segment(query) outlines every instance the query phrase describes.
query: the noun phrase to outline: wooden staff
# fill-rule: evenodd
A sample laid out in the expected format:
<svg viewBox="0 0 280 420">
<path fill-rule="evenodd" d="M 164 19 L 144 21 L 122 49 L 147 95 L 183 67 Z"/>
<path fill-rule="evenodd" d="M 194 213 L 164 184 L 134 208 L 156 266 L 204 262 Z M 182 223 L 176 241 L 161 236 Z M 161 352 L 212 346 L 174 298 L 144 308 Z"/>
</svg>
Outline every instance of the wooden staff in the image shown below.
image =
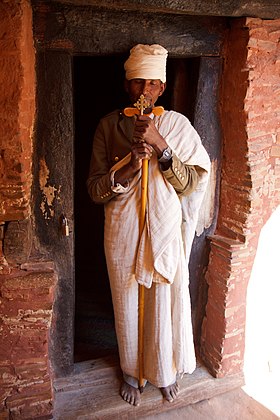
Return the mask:
<svg viewBox="0 0 280 420">
<path fill-rule="evenodd" d="M 138 292 L 138 355 L 139 371 L 138 384 L 140 392 L 142 393 L 144 388 L 144 305 L 145 301 L 144 297 L 145 287 L 139 284 Z M 140 212 L 139 227 L 140 239 L 143 233 L 145 224 L 146 209 L 147 199 L 148 177 L 148 159 L 143 159 L 142 163 L 141 186 L 141 203 Z M 144 110 L 151 107 L 150 103 L 146 100 L 143 93 L 138 100 L 134 105 L 137 108 L 125 108 L 123 113 L 127 116 L 140 115 L 144 115 Z M 161 115 L 164 111 L 163 107 L 160 106 L 152 108 L 152 112 L 156 115 Z"/>
</svg>

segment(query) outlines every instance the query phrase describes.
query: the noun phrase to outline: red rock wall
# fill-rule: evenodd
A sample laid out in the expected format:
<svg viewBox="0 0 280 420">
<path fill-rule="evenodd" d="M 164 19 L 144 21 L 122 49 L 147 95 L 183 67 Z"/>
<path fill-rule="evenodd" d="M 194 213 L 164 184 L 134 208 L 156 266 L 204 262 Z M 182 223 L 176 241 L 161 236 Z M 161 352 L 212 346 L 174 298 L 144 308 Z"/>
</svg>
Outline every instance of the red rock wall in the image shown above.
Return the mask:
<svg viewBox="0 0 280 420">
<path fill-rule="evenodd" d="M 43 417 L 50 418 L 52 410 L 52 390 L 48 350 L 49 332 L 52 320 L 53 296 L 56 276 L 50 267 L 47 272 L 45 264 L 24 264 L 28 258 L 31 250 L 31 228 L 30 217 L 31 213 L 32 155 L 32 138 L 35 108 L 35 53 L 33 45 L 32 20 L 32 10 L 28 0 L 0 2 L 0 304 L 0 418 L 22 419 Z M 3 255 L 3 240 L 5 234 L 6 256 Z"/>
<path fill-rule="evenodd" d="M 1 2 L 0 7 L 0 143 L 0 221 L 6 221 L 22 219 L 30 214 L 30 191 L 32 179 L 31 165 L 32 159 L 32 136 L 35 107 L 35 56 L 33 44 L 32 23 L 32 11 L 28 0 L 14 1 Z"/>
<path fill-rule="evenodd" d="M 220 208 L 216 233 L 211 241 L 210 261 L 207 272 L 208 292 L 208 301 L 203 326 L 201 351 L 204 360 L 214 375 L 220 376 L 241 371 L 243 367 L 245 325 L 246 317 L 246 293 L 261 228 L 280 203 L 280 47 L 279 43 L 280 33 L 280 21 L 263 21 L 258 19 L 234 20 L 230 33 L 224 66 L 223 83 L 221 98 L 221 109 L 224 139 L 223 148 Z"/>
<path fill-rule="evenodd" d="M 36 272 L 21 270 L 14 270 L 10 275 L 4 275 L 0 277 L 1 308 L 0 313 L 1 323 L 0 370 L 1 374 L 0 383 L 0 418 L 21 419 L 34 418 L 51 415 L 53 398 L 48 356 L 48 349 L 49 331 L 51 324 L 54 289 L 56 278 L 53 272 Z"/>
</svg>

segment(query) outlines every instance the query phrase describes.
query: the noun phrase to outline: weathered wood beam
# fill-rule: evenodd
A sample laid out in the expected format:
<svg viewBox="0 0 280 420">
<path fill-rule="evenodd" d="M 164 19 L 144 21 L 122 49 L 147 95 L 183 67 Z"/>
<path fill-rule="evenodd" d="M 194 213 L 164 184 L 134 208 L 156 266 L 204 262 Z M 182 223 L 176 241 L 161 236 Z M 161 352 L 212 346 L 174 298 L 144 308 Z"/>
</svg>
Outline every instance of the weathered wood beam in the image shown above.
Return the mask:
<svg viewBox="0 0 280 420">
<path fill-rule="evenodd" d="M 199 15 L 204 16 L 215 16 L 238 17 L 245 16 L 262 18 L 263 19 L 273 19 L 280 18 L 280 0 L 260 0 L 256 1 L 236 0 L 222 0 L 216 1 L 194 0 L 157 0 L 157 3 L 153 0 L 104 0 L 102 3 L 102 7 L 121 10 L 138 10 L 150 12 L 157 12 L 177 14 Z M 100 6 L 100 0 L 59 0 L 60 3 L 74 4 L 78 6 Z"/>
<path fill-rule="evenodd" d="M 138 43 L 160 43 L 168 49 L 170 56 L 207 56 L 220 55 L 225 31 L 227 30 L 227 18 L 180 15 L 176 15 L 176 19 L 170 14 L 157 13 L 153 15 L 148 15 L 142 11 L 109 10 L 91 7 L 76 7 L 72 4 L 63 4 L 56 2 L 35 2 L 33 4 L 34 37 L 37 48 L 62 49 L 81 54 L 93 53 L 99 55 L 122 54 L 127 53 L 132 46 Z"/>
</svg>

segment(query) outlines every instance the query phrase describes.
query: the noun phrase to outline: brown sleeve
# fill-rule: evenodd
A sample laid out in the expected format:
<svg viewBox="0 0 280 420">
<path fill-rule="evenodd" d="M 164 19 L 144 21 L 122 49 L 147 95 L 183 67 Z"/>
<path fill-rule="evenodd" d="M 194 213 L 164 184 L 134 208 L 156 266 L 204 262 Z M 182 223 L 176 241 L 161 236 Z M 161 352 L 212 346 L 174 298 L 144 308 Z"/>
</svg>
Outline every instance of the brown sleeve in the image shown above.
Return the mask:
<svg viewBox="0 0 280 420">
<path fill-rule="evenodd" d="M 183 164 L 177 156 L 173 154 L 172 159 L 172 163 L 168 169 L 164 170 L 162 165 L 160 165 L 162 172 L 165 177 L 174 188 L 176 192 L 180 195 L 188 195 L 195 190 L 199 180 L 199 173 L 202 169 L 196 166 Z"/>
<path fill-rule="evenodd" d="M 107 149 L 105 142 L 105 137 L 103 131 L 102 125 L 100 123 L 96 131 L 94 139 L 91 160 L 89 174 L 87 181 L 87 186 L 88 192 L 92 200 L 96 203 L 100 204 L 104 204 L 116 195 L 111 189 L 111 183 L 109 169 L 110 171 L 110 164 L 108 160 Z"/>
</svg>

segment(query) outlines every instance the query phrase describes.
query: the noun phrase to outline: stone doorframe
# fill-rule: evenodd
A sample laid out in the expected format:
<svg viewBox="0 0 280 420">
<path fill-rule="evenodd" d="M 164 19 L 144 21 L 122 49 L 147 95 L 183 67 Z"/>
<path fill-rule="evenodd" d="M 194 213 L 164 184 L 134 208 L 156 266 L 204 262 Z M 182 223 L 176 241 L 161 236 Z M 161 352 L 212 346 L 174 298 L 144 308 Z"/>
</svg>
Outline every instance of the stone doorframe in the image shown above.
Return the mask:
<svg viewBox="0 0 280 420">
<path fill-rule="evenodd" d="M 148 20 L 146 14 L 131 12 L 100 10 L 89 7 L 64 6 L 56 4 L 43 7 L 34 7 L 35 39 L 38 51 L 45 51 L 46 55 L 63 51 L 68 58 L 74 53 L 85 54 L 95 51 L 100 54 L 121 53 L 137 42 L 160 42 L 168 48 L 171 55 L 183 56 L 200 54 L 211 55 L 222 55 L 224 59 L 220 105 L 220 111 L 223 129 L 223 150 L 220 207 L 215 234 L 210 237 L 211 250 L 206 279 L 208 284 L 207 305 L 202 327 L 201 344 L 201 355 L 206 364 L 215 377 L 240 371 L 243 365 L 246 301 L 246 290 L 256 250 L 258 237 L 261 226 L 255 221 L 259 219 L 260 201 L 266 202 L 261 190 L 257 191 L 258 203 L 257 208 L 252 196 L 256 193 L 254 176 L 258 179 L 255 152 L 260 146 L 255 146 L 265 136 L 270 138 L 263 151 L 263 159 L 264 171 L 271 165 L 270 158 L 275 165 L 277 155 L 270 155 L 268 150 L 276 141 L 276 137 L 262 131 L 257 136 L 250 128 L 250 115 L 249 110 L 255 106 L 250 91 L 253 85 L 250 63 L 256 66 L 254 54 L 268 50 L 272 57 L 276 55 L 277 33 L 270 28 L 277 27 L 278 21 L 264 22 L 252 19 L 239 19 L 231 22 L 228 29 L 225 20 L 204 17 L 196 18 L 176 14 L 176 26 L 173 15 L 154 14 L 153 19 Z M 264 42 L 259 50 L 255 49 L 253 44 L 259 25 L 265 37 L 270 39 L 268 43 Z M 262 207 L 263 221 L 267 218 L 275 206 L 276 200 L 271 200 L 268 206 Z M 142 19 L 141 34 L 127 29 L 133 27 L 136 16 L 139 23 Z M 115 36 L 117 27 L 122 34 L 121 38 Z M 278 172 L 272 174 L 274 184 Z M 270 189 L 269 194 L 274 198 L 274 192 Z M 119 24 L 125 19 L 126 26 Z M 271 71 L 276 70 L 272 65 Z"/>
<path fill-rule="evenodd" d="M 276 135 L 271 135 L 271 126 L 264 130 L 267 125 L 261 119 L 261 115 L 253 98 L 252 92 L 257 82 L 252 73 L 259 64 L 258 59 L 265 60 L 269 53 L 271 58 L 271 71 L 277 71 L 277 35 L 278 21 L 263 21 L 243 18 L 231 21 L 228 29 L 224 20 L 213 18 L 191 18 L 186 16 L 176 15 L 176 27 L 172 15 L 155 14 L 153 20 L 147 20 L 146 14 L 137 13 L 138 22 L 142 21 L 141 36 L 134 31 L 132 35 L 126 28 L 133 27 L 135 16 L 134 12 L 99 10 L 89 7 L 62 6 L 57 5 L 44 7 L 34 5 L 35 39 L 38 50 L 64 51 L 66 55 L 77 53 L 81 54 L 97 51 L 101 54 L 119 53 L 138 42 L 155 42 L 159 39 L 170 51 L 174 56 L 195 55 L 203 51 L 205 55 L 222 54 L 224 61 L 220 102 L 220 110 L 223 132 L 223 149 L 220 206 L 215 234 L 209 237 L 211 249 L 206 279 L 208 284 L 207 305 L 202 327 L 201 346 L 201 356 L 213 375 L 218 377 L 241 371 L 243 365 L 246 310 L 246 290 L 256 250 L 258 237 L 261 227 L 259 223 L 259 210 L 261 209 L 264 221 L 269 217 L 277 202 L 275 190 L 259 183 L 259 166 L 263 164 L 262 171 L 268 171 L 270 178 L 269 185 L 278 188 L 277 179 L 278 149 L 273 145 L 279 140 Z M 122 31 L 122 40 L 115 36 L 115 31 L 111 29 L 119 26 Z M 256 152 L 260 149 L 262 156 L 262 162 L 257 164 Z M 119 24 L 125 17 L 126 27 Z M 273 89 L 273 83 L 269 82 L 269 89 Z M 267 194 L 272 199 L 267 203 Z M 254 119 L 255 112 L 259 120 Z M 263 147 L 263 138 L 267 139 Z M 77 36 L 78 30 L 83 32 Z M 261 131 L 258 124 L 262 124 Z"/>
<path fill-rule="evenodd" d="M 54 309 L 55 324 L 51 333 L 50 348 L 50 355 L 56 375 L 64 375 L 72 371 L 73 365 L 73 330 L 74 296 L 73 250 L 66 238 L 61 238 L 58 233 L 57 221 L 61 214 L 66 214 L 70 224 L 70 230 L 74 230 L 73 203 L 70 198 L 74 195 L 72 182 L 67 184 L 67 174 L 73 166 L 73 136 L 72 57 L 76 54 L 107 55 L 127 52 L 131 46 L 131 35 L 135 36 L 133 43 L 141 42 L 162 43 L 168 47 L 170 57 L 200 57 L 200 75 L 195 119 L 194 124 L 201 136 L 203 142 L 215 162 L 215 171 L 217 171 L 219 148 L 212 144 L 220 141 L 220 130 L 217 115 L 217 93 L 219 82 L 221 63 L 220 57 L 227 28 L 225 19 L 192 18 L 185 16 L 178 16 L 175 24 L 172 16 L 159 14 L 147 19 L 146 14 L 102 11 L 91 8 L 83 8 L 55 6 L 43 7 L 34 5 L 34 30 L 37 53 L 37 116 L 35 128 L 36 140 L 34 167 L 34 184 L 36 235 L 41 247 L 54 261 L 59 278 Z M 41 179 L 46 170 L 50 175 L 47 186 L 52 188 L 53 195 L 50 205 L 41 186 Z M 122 28 L 122 22 L 128 22 L 133 30 L 126 30 L 121 39 L 115 36 L 116 28 Z M 213 215 L 208 226 L 210 234 L 214 231 L 216 216 L 212 204 Z M 214 189 L 219 190 L 219 177 L 214 177 Z M 141 30 L 135 31 L 133 24 L 137 20 L 141 25 Z M 57 168 L 56 161 L 61 162 L 61 167 Z M 205 246 L 205 234 L 201 236 Z M 211 200 L 217 203 L 217 199 L 212 196 Z M 101 41 L 99 33 L 104 34 Z M 178 33 L 182 34 L 178 40 Z"/>
</svg>

